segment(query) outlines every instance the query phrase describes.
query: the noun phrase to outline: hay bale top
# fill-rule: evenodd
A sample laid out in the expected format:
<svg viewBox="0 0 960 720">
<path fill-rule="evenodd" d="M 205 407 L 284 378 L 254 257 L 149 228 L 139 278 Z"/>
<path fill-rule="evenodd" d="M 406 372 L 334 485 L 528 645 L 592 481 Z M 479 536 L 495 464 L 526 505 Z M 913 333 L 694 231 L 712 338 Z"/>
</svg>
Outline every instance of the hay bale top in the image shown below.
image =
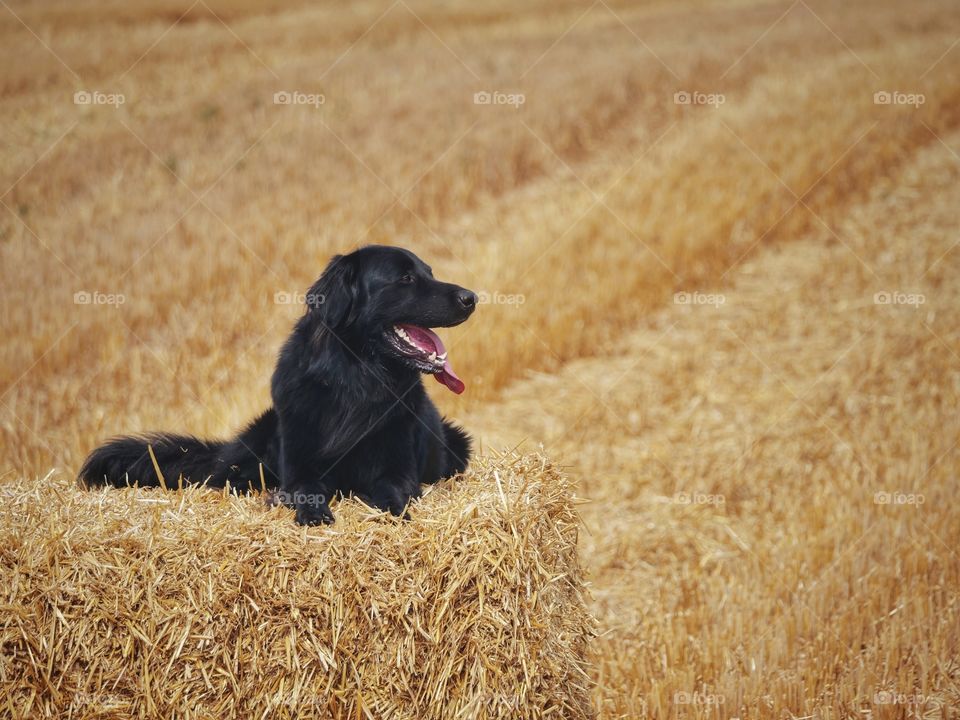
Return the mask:
<svg viewBox="0 0 960 720">
<path fill-rule="evenodd" d="M 579 521 L 568 479 L 539 455 L 479 458 L 465 477 L 436 486 L 411 511 L 412 521 L 397 520 L 352 500 L 335 503 L 336 526 L 309 528 L 295 526 L 290 509 L 266 506 L 263 498 L 197 488 L 176 492 L 138 489 L 83 491 L 65 477 L 0 484 L 0 574 L 6 597 L 0 624 L 0 694 L 12 715 L 36 717 L 342 717 L 407 718 L 591 716 L 585 648 L 593 626 L 584 604 L 584 586 L 576 548 Z"/>
</svg>

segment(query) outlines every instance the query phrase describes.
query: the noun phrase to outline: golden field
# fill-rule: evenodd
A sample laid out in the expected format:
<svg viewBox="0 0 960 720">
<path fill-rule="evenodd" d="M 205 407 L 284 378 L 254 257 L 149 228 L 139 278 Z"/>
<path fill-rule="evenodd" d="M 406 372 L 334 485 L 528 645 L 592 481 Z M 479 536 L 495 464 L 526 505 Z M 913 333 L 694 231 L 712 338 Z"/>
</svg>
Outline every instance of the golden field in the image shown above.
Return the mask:
<svg viewBox="0 0 960 720">
<path fill-rule="evenodd" d="M 459 398 L 428 382 L 438 404 L 480 438 L 482 452 L 506 447 L 539 450 L 564 465 L 585 498 L 580 550 L 600 631 L 591 648 L 594 705 L 600 718 L 954 718 L 960 705 L 960 514 L 956 513 L 960 322 L 960 7 L 951 2 L 500 2 L 85 2 L 1 2 L 0 276 L 4 342 L 0 351 L 0 482 L 40 481 L 53 469 L 70 477 L 96 442 L 117 433 L 160 428 L 226 436 L 267 405 L 273 360 L 300 309 L 295 303 L 333 254 L 370 242 L 403 245 L 430 262 L 437 277 L 469 286 L 488 300 L 466 325 L 442 333 L 467 391 Z"/>
</svg>

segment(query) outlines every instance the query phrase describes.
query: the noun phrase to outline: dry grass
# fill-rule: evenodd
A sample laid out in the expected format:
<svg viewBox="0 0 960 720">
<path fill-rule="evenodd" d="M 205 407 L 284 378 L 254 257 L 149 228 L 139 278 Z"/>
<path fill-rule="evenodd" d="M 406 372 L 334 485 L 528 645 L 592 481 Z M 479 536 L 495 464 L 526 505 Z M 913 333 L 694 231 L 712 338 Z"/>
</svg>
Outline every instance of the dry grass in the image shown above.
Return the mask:
<svg viewBox="0 0 960 720">
<path fill-rule="evenodd" d="M 520 437 L 535 439 L 574 465 L 582 491 L 591 501 L 584 510 L 587 532 L 580 545 L 594 584 L 594 607 L 605 632 L 595 645 L 601 715 L 636 717 L 854 717 L 952 717 L 960 704 L 959 518 L 953 508 L 957 492 L 957 419 L 960 258 L 951 251 L 960 219 L 960 163 L 938 145 L 925 149 L 896 178 L 880 183 L 866 203 L 854 206 L 838 229 L 847 244 L 836 243 L 825 229 L 746 262 L 723 292 L 722 306 L 676 306 L 654 314 L 604 359 L 584 359 L 515 387 L 508 399 L 475 412 L 467 424 L 487 428 L 492 445 Z M 886 291 L 923 294 L 924 305 L 876 305 L 874 294 Z M 956 148 L 960 133 L 944 138 Z"/>
<path fill-rule="evenodd" d="M 0 298 L 8 341 L 0 349 L 0 437 L 3 471 L 12 483 L 44 476 L 53 465 L 72 473 L 92 444 L 110 433 L 159 427 L 225 435 L 268 403 L 267 376 L 297 309 L 274 303 L 275 292 L 302 292 L 331 253 L 373 240 L 409 246 L 430 261 L 438 275 L 490 294 L 523 295 L 523 304 L 488 304 L 446 343 L 468 392 L 436 398 L 494 449 L 526 441 L 567 464 L 589 504 L 581 547 L 602 632 L 593 646 L 596 708 L 607 717 L 950 717 L 958 700 L 958 520 L 949 510 L 956 495 L 960 342 L 956 248 L 960 88 L 960 12 L 948 2 L 560 2 L 285 4 L 201 2 L 164 35 L 188 4 L 14 3 L 0 11 L 4 185 L 0 189 Z M 124 107 L 76 107 L 70 99 L 77 89 L 125 93 Z M 273 106 L 277 90 L 325 93 L 323 108 Z M 522 108 L 473 105 L 480 89 L 525 93 Z M 724 94 L 721 108 L 675 105 L 673 94 L 685 90 Z M 73 292 L 123 293 L 121 308 L 72 304 Z M 875 91 L 923 93 L 921 107 L 875 105 Z M 678 290 L 725 295 L 722 307 L 674 305 Z M 925 294 L 923 307 L 876 305 L 879 291 Z M 877 492 L 924 494 L 924 505 L 878 506 Z"/>
</svg>

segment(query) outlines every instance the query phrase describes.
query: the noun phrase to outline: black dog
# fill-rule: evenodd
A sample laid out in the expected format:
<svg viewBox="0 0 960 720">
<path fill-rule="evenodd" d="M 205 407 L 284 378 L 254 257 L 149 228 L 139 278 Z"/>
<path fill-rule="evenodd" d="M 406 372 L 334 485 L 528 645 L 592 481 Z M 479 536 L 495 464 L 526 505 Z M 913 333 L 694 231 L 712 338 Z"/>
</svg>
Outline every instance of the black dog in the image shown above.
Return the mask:
<svg viewBox="0 0 960 720">
<path fill-rule="evenodd" d="M 171 486 L 180 481 L 248 489 L 260 488 L 262 478 L 268 488 L 279 489 L 279 499 L 296 510 L 297 523 L 310 525 L 335 521 L 327 501 L 336 494 L 354 494 L 371 505 L 400 516 L 411 499 L 420 496 L 420 483 L 432 483 L 464 471 L 470 455 L 470 436 L 442 418 L 422 386 L 421 373 L 431 374 L 452 391 L 460 394 L 465 386 L 453 372 L 440 338 L 428 328 L 454 326 L 466 320 L 475 309 L 476 294 L 459 286 L 434 280 L 430 268 L 410 251 L 382 246 L 368 246 L 344 256 L 335 256 L 307 295 L 307 309 L 282 349 L 272 380 L 273 408 L 266 411 L 233 440 L 222 442 L 169 434 L 116 438 L 91 453 L 80 472 L 80 480 L 88 486 L 161 485 L 150 450 Z"/>
</svg>

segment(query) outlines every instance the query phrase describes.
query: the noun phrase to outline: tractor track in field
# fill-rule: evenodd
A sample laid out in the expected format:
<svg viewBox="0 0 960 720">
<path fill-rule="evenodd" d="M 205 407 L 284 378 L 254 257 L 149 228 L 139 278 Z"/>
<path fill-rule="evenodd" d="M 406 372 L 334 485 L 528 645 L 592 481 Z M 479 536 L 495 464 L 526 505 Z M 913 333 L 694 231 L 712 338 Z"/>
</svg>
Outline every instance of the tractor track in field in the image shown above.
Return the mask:
<svg viewBox="0 0 960 720">
<path fill-rule="evenodd" d="M 585 498 L 582 554 L 593 580 L 594 606 L 602 625 L 597 647 L 599 704 L 613 717 L 673 707 L 670 688 L 697 689 L 667 657 L 702 657 L 711 642 L 727 646 L 711 650 L 738 659 L 736 666 L 701 668 L 703 685 L 756 713 L 764 687 L 801 695 L 781 708 L 808 715 L 838 703 L 828 695 L 841 678 L 791 667 L 789 644 L 817 658 L 829 646 L 852 665 L 859 649 L 879 668 L 891 640 L 874 620 L 897 607 L 910 607 L 905 632 L 942 632 L 942 642 L 957 642 L 958 606 L 942 600 L 928 613 L 909 603 L 925 580 L 916 577 L 897 590 L 897 562 L 922 562 L 955 582 L 960 566 L 953 549 L 960 539 L 957 522 L 946 515 L 945 503 L 957 490 L 955 444 L 960 430 L 952 403 L 960 386 L 960 249 L 954 248 L 960 216 L 960 161 L 938 141 L 919 150 L 892 180 L 879 182 L 867 200 L 850 208 L 835 237 L 825 231 L 764 250 L 733 273 L 730 285 L 701 288 L 697 299 L 665 308 L 622 338 L 620 349 L 610 356 L 569 362 L 557 374 L 538 374 L 509 388 L 503 399 L 470 417 L 487 447 L 542 446 L 575 473 Z M 882 494 L 925 495 L 925 509 L 885 507 Z M 886 679 L 867 673 L 857 679 L 865 696 L 883 690 Z M 941 667 L 926 679 L 942 686 L 950 676 Z M 879 598 L 871 594 L 884 577 L 891 584 Z M 769 618 L 763 631 L 750 630 L 756 617 Z M 944 692 L 935 700 L 949 706 L 959 698 Z M 960 147 L 960 133 L 944 138 L 947 147 Z M 907 676 L 922 675 L 919 664 L 909 662 Z M 743 677 L 741 662 L 755 669 Z M 646 684 L 631 685 L 638 672 Z"/>
</svg>

